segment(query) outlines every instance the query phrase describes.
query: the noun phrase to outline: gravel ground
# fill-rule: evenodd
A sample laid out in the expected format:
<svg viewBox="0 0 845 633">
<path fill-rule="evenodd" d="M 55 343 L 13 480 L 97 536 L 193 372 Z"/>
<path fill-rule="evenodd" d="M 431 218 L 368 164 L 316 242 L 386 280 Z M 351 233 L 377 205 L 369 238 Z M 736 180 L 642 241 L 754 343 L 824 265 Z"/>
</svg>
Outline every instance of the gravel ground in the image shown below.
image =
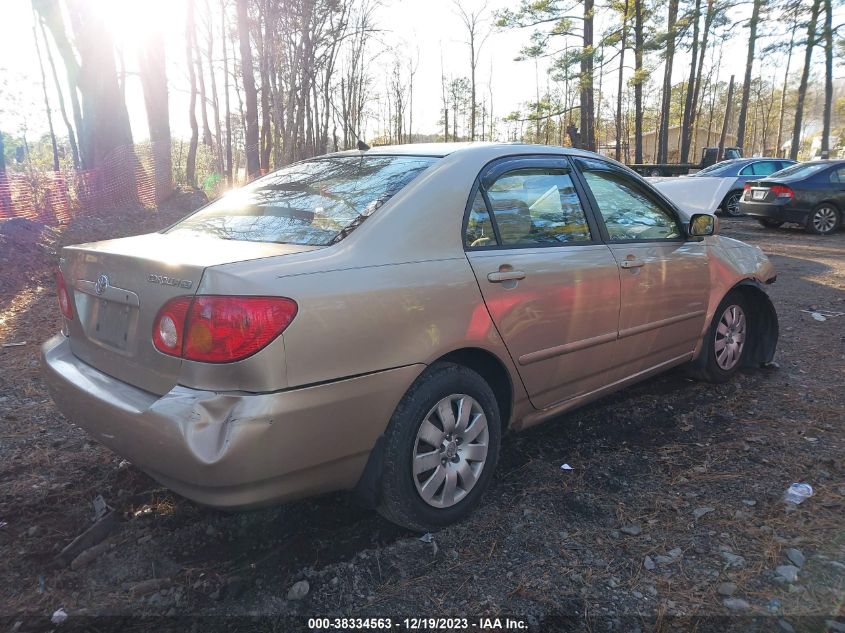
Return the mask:
<svg viewBox="0 0 845 633">
<path fill-rule="evenodd" d="M 776 367 L 745 373 L 728 385 L 699 384 L 672 373 L 647 381 L 535 429 L 505 437 L 499 470 L 480 510 L 467 521 L 426 539 L 395 527 L 341 494 L 259 511 L 229 514 L 203 508 L 172 494 L 66 421 L 51 403 L 39 373 L 36 348 L 59 328 L 51 275 L 57 245 L 148 231 L 173 222 L 179 212 L 133 213 L 110 219 L 84 218 L 64 227 L 0 237 L 0 344 L 27 343 L 0 349 L 0 570 L 0 628 L 38 629 L 60 607 L 69 615 L 61 631 L 76 625 L 101 630 L 112 621 L 89 616 L 123 616 L 121 627 L 151 628 L 146 616 L 174 616 L 154 623 L 159 631 L 182 616 L 230 616 L 203 620 L 202 631 L 223 623 L 232 630 L 292 630 L 306 625 L 303 616 L 464 616 L 517 617 L 533 630 L 726 630 L 845 630 L 845 451 L 845 316 L 817 322 L 806 310 L 845 311 L 845 233 L 830 238 L 812 237 L 797 229 L 765 230 L 746 218 L 724 220 L 723 233 L 761 246 L 773 259 L 780 277 L 770 289 L 782 327 Z M 119 521 L 88 561 L 56 562 L 58 552 L 92 524 L 94 497 L 102 495 Z M 790 512 L 781 501 L 785 488 L 798 480 L 812 483 L 816 495 Z M 257 621 L 232 616 L 281 617 Z"/>
</svg>

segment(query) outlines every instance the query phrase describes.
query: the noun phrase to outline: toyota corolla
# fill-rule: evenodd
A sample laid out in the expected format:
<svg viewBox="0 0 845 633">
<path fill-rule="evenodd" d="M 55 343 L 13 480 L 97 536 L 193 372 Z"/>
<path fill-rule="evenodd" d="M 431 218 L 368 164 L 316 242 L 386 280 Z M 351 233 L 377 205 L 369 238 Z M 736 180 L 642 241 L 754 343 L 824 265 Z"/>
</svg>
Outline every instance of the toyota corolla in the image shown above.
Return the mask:
<svg viewBox="0 0 845 633">
<path fill-rule="evenodd" d="M 677 365 L 699 379 L 716 382 L 773 359 L 778 335 L 776 314 L 764 288 L 775 279 L 774 269 L 760 249 L 717 234 L 717 219 L 710 215 L 684 216 L 674 204 L 625 166 L 590 153 L 556 147 L 498 144 L 432 144 L 342 152 L 294 164 L 230 193 L 159 233 L 63 248 L 56 278 L 64 329 L 42 347 L 42 362 L 52 396 L 66 417 L 172 490 L 202 504 L 240 509 L 337 490 L 355 490 L 393 522 L 418 530 L 434 530 L 467 516 L 490 483 L 505 431 L 524 429 Z"/>
</svg>

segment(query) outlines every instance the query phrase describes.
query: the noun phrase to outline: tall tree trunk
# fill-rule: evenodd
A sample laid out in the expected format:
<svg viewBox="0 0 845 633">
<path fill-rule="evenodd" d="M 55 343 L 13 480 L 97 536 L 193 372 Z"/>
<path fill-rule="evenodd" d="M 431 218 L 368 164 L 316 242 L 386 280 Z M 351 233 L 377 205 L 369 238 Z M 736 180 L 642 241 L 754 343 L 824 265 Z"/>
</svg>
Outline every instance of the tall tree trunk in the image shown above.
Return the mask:
<svg viewBox="0 0 845 633">
<path fill-rule="evenodd" d="M 740 149 L 744 148 L 747 114 L 749 102 L 751 83 L 755 49 L 760 10 L 763 0 L 754 0 L 752 13 L 749 24 L 749 37 L 745 73 L 740 108 L 737 132 L 737 145 Z"/>
<path fill-rule="evenodd" d="M 194 51 L 195 28 L 194 19 L 194 0 L 187 0 L 186 37 L 186 57 L 190 88 L 189 105 L 189 122 L 191 130 L 191 135 L 188 153 L 186 161 L 186 181 L 189 187 L 197 189 L 196 168 L 196 158 L 199 135 L 199 131 L 196 114 L 197 86 L 195 72 L 195 65 L 193 57 Z"/>
<path fill-rule="evenodd" d="M 733 101 L 734 85 L 734 75 L 731 74 L 727 95 L 726 109 L 719 141 L 717 157 L 717 160 L 721 159 L 723 156 L 727 133 L 729 126 Z"/>
<path fill-rule="evenodd" d="M 248 0 L 236 0 L 238 29 L 242 72 L 242 79 L 246 105 L 246 141 L 247 175 L 250 180 L 260 174 L 259 139 L 257 95 L 254 76 L 253 59 L 251 48 L 249 31 Z M 306 86 L 302 86 L 301 90 L 305 90 Z"/>
<path fill-rule="evenodd" d="M 778 124 L 776 138 L 776 157 L 781 157 L 782 150 L 781 146 L 782 144 L 783 128 L 785 112 L 785 106 L 791 60 L 793 54 L 795 34 L 798 24 L 797 16 L 796 15 L 791 31 L 791 36 L 788 48 L 788 52 L 780 101 Z"/>
<path fill-rule="evenodd" d="M 213 61 L 213 43 L 214 39 L 213 26 L 213 19 L 211 10 L 209 0 L 205 0 L 205 8 L 208 21 L 206 35 L 206 57 L 209 75 L 211 82 L 211 98 L 214 120 L 214 130 L 216 157 L 218 169 L 222 172 L 224 172 L 222 140 L 220 118 L 220 110 L 215 69 Z M 223 43 L 225 47 L 225 37 Z"/>
<path fill-rule="evenodd" d="M 196 35 L 196 28 L 194 28 L 193 37 L 194 49 L 194 56 L 196 67 L 196 73 L 199 89 L 199 97 L 201 118 L 202 130 L 202 143 L 209 148 L 212 144 L 212 135 L 209 123 L 207 107 L 208 103 L 205 80 L 205 75 L 202 60 L 202 53 Z"/>
<path fill-rule="evenodd" d="M 85 135 L 85 128 L 79 96 L 79 85 L 80 65 L 72 45 L 68 37 L 60 4 L 51 0 L 33 0 L 33 4 L 42 19 L 42 27 L 45 23 L 50 31 L 63 62 L 76 132 L 76 140 L 71 144 L 77 146 L 77 167 L 81 166 L 90 167 L 93 159 L 85 155 L 84 149 L 80 146 Z M 52 60 L 52 55 L 48 46 L 48 58 Z"/>
<path fill-rule="evenodd" d="M 34 0 L 33 5 L 46 22 L 65 64 L 79 139 L 83 168 L 97 168 L 119 148 L 132 147 L 132 135 L 126 108 L 118 80 L 113 41 L 102 14 L 94 5 L 82 0 L 69 0 L 64 5 L 46 0 Z M 75 35 L 74 44 L 68 39 L 61 6 L 65 7 Z M 132 196 L 135 186 L 122 193 Z M 81 105 L 76 97 L 77 89 L 82 98 Z"/>
<path fill-rule="evenodd" d="M 616 161 L 622 161 L 622 111 L 624 76 L 624 62 L 627 45 L 628 30 L 629 18 L 628 20 L 629 0 L 625 0 L 621 29 L 620 54 L 617 88 L 616 118 L 615 122 L 616 128 L 615 157 Z"/>
<path fill-rule="evenodd" d="M 231 117 L 229 79 L 229 72 L 227 46 L 226 21 L 226 0 L 220 0 L 221 10 L 221 43 L 223 50 L 224 93 L 225 115 L 226 144 L 225 155 L 225 170 L 227 185 L 230 189 L 233 185 L 232 144 Z"/>
<path fill-rule="evenodd" d="M 267 2 L 261 12 L 263 19 L 263 35 L 261 21 L 257 27 L 259 46 L 258 54 L 260 55 L 259 65 L 261 85 L 261 103 L 260 158 L 261 169 L 265 173 L 269 171 L 269 161 L 272 150 L 271 107 L 270 83 L 269 79 L 270 67 L 270 60 L 269 49 L 272 36 L 270 20 L 271 3 Z"/>
<path fill-rule="evenodd" d="M 46 78 L 36 24 L 34 21 L 32 30 L 37 56 L 39 66 L 44 103 L 51 143 L 53 163 L 53 172 L 60 172 L 60 166 L 58 148 L 53 123 L 52 112 L 48 95 Z M 37 16 L 33 11 L 33 17 L 37 22 Z"/>
<path fill-rule="evenodd" d="M 7 176 L 5 156 L 4 134 L 0 129 L 0 217 L 7 216 L 11 216 L 12 208 L 11 194 Z"/>
<path fill-rule="evenodd" d="M 689 152 L 691 144 L 691 138 L 694 131 L 694 98 L 698 60 L 701 5 L 701 0 L 695 0 L 693 15 L 693 39 L 692 43 L 690 71 L 686 95 L 681 129 L 680 162 L 686 164 L 689 160 Z"/>
<path fill-rule="evenodd" d="M 172 176 L 171 133 L 169 121 L 169 99 L 166 73 L 164 40 L 161 33 L 157 32 L 146 39 L 144 45 L 139 52 L 139 72 L 142 85 L 153 158 L 155 193 L 155 200 L 157 205 L 167 198 L 172 192 Z"/>
<path fill-rule="evenodd" d="M 43 20 L 39 19 L 39 23 L 43 41 L 44 41 L 46 53 L 59 103 L 59 107 L 62 118 L 67 130 L 69 145 L 70 145 L 74 169 L 80 169 L 80 158 L 74 128 L 68 116 L 62 88 L 58 76 L 55 63 L 47 37 L 46 31 Z"/>
<path fill-rule="evenodd" d="M 824 22 L 823 35 L 825 54 L 825 98 L 823 112 L 823 126 L 821 146 L 821 158 L 825 159 L 829 159 L 829 145 L 831 130 L 831 119 L 833 95 L 833 48 L 832 25 L 832 4 L 831 0 L 824 0 L 825 21 Z"/>
<path fill-rule="evenodd" d="M 797 98 L 793 130 L 792 142 L 790 150 L 790 159 L 797 160 L 798 154 L 800 149 L 801 133 L 801 129 L 803 122 L 803 114 L 805 98 L 811 65 L 813 48 L 815 44 L 817 20 L 820 12 L 821 0 L 813 0 L 810 19 L 808 23 L 805 55 L 805 59 L 800 83 Z"/>
<path fill-rule="evenodd" d="M 88 147 L 89 167 L 99 167 L 119 149 L 131 147 L 133 142 L 127 111 L 118 80 L 113 41 L 102 14 L 94 5 L 83 0 L 74 0 L 66 4 L 75 36 L 75 42 L 80 58 L 79 86 L 82 97 L 82 108 L 86 122 L 81 142 L 83 148 Z M 134 186 L 121 193 L 130 196 L 134 194 Z"/>
<path fill-rule="evenodd" d="M 643 109 L 643 64 L 644 42 L 643 7 L 643 0 L 634 0 L 635 71 L 635 80 L 634 84 L 635 100 L 635 164 L 643 163 L 642 121 Z"/>
<path fill-rule="evenodd" d="M 581 128 L 580 141 L 580 147 L 591 151 L 595 151 L 594 107 L 593 88 L 592 84 L 594 55 L 593 50 L 593 18 L 594 0 L 584 0 L 583 43 L 581 58 L 580 97 L 580 124 Z"/>
<path fill-rule="evenodd" d="M 671 104 L 672 79 L 672 73 L 677 35 L 676 28 L 679 0 L 669 0 L 669 6 L 667 31 L 666 54 L 662 92 L 660 116 L 660 126 L 658 132 L 658 140 L 657 163 L 664 163 L 668 161 L 668 151 Z"/>
</svg>

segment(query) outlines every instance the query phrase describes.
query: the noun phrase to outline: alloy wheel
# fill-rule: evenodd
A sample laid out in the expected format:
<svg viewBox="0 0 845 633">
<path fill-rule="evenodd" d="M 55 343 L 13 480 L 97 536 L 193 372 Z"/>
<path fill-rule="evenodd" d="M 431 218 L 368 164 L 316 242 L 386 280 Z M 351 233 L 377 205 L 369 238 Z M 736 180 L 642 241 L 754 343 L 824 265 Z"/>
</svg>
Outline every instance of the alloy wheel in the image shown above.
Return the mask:
<svg viewBox="0 0 845 633">
<path fill-rule="evenodd" d="M 728 215 L 734 217 L 742 215 L 739 210 L 739 205 L 742 194 L 738 192 L 733 192 L 735 193 L 730 194 L 726 201 L 725 206 L 725 210 L 727 211 Z"/>
<path fill-rule="evenodd" d="M 411 463 L 413 479 L 420 497 L 428 504 L 437 508 L 448 508 L 460 502 L 473 488 L 481 475 L 487 459 L 489 436 L 487 419 L 481 406 L 473 397 L 465 394 L 452 394 L 441 399 L 424 418 L 416 436 Z"/>
<path fill-rule="evenodd" d="M 722 314 L 716 329 L 714 347 L 717 364 L 723 371 L 729 371 L 735 367 L 741 358 L 746 336 L 747 319 L 741 307 L 735 304 L 727 307 Z"/>
<path fill-rule="evenodd" d="M 827 206 L 822 206 L 815 211 L 811 219 L 814 229 L 819 233 L 823 234 L 830 233 L 835 227 L 837 223 L 837 211 L 831 207 Z"/>
</svg>

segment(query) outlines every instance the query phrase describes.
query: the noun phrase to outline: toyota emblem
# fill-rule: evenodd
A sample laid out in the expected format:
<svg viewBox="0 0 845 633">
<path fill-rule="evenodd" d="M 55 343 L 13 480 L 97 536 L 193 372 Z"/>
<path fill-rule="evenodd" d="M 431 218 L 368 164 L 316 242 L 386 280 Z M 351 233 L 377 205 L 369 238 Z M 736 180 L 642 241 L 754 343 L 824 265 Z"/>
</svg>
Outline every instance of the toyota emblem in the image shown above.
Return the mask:
<svg viewBox="0 0 845 633">
<path fill-rule="evenodd" d="M 109 278 L 105 274 L 101 274 L 98 278 L 95 285 L 95 290 L 98 295 L 102 295 L 109 286 Z"/>
</svg>

